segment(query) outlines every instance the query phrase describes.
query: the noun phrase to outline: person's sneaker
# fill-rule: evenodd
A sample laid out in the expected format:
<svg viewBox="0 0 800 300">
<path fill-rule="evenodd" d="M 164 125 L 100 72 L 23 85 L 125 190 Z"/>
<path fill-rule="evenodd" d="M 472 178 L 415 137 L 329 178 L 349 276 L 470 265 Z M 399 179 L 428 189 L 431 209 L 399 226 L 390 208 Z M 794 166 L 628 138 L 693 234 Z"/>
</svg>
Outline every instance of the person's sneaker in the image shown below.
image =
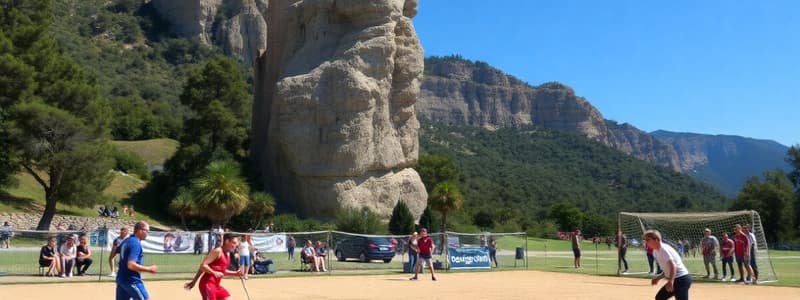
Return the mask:
<svg viewBox="0 0 800 300">
<path fill-rule="evenodd" d="M 116 272 L 112 272 L 107 276 L 112 277 L 116 277 Z"/>
<path fill-rule="evenodd" d="M 73 278 L 73 274 L 70 272 L 67 277 L 71 278 L 72 276 Z"/>
<path fill-rule="evenodd" d="M 418 280 L 419 279 L 415 276 L 410 278 L 408 279 L 414 281 Z"/>
<path fill-rule="evenodd" d="M 743 284 L 750 284 L 753 282 L 750 280 L 747 280 L 743 281 Z"/>
<path fill-rule="evenodd" d="M 724 276 L 721 278 L 721 282 L 722 280 L 723 282 L 727 280 L 726 277 L 728 276 Z"/>
<path fill-rule="evenodd" d="M 61 274 L 59 275 L 61 278 L 65 278 L 67 276 L 65 274 Z"/>
<path fill-rule="evenodd" d="M 432 281 L 437 281 L 437 278 L 436 277 L 432 277 Z"/>
</svg>

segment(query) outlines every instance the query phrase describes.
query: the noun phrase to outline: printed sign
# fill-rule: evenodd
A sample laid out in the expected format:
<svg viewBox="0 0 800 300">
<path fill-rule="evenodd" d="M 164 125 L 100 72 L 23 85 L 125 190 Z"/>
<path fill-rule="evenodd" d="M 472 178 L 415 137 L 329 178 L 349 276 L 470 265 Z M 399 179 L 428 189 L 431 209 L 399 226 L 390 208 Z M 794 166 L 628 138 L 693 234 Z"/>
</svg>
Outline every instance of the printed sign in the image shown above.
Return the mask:
<svg viewBox="0 0 800 300">
<path fill-rule="evenodd" d="M 489 253 L 487 248 L 473 247 L 461 247 L 463 248 L 448 247 L 449 264 L 451 269 L 490 269 L 490 260 Z"/>
</svg>

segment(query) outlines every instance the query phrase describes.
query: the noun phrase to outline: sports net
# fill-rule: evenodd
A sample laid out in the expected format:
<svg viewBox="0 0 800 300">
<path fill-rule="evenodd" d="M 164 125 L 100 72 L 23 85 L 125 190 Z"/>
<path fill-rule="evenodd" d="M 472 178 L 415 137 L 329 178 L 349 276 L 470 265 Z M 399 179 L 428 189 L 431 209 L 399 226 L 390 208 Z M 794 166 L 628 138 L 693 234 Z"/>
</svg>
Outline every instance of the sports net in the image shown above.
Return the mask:
<svg viewBox="0 0 800 300">
<path fill-rule="evenodd" d="M 642 275 L 658 272 L 657 262 L 649 263 L 641 238 L 644 231 L 654 229 L 661 233 L 663 242 L 670 245 L 682 256 L 682 260 L 694 277 L 709 275 L 710 278 L 726 276 L 728 280 L 740 278 L 738 266 L 734 259 L 733 266 L 735 274 L 731 274 L 730 267 L 723 272 L 719 245 L 723 244 L 723 234 L 727 234 L 731 240 L 735 234 L 733 229 L 736 224 L 745 225 L 750 224 L 756 240 L 755 255 L 755 268 L 759 282 L 775 282 L 777 278 L 769 256 L 767 244 L 759 214 L 755 211 L 737 211 L 733 212 L 681 213 L 638 213 L 620 212 L 618 218 L 618 227 L 626 237 L 628 246 L 624 260 L 618 256 L 618 274 L 627 275 Z M 707 273 L 703 255 L 702 242 L 705 228 L 711 229 L 711 234 L 717 238 L 719 242 L 714 250 L 715 254 L 714 263 L 718 269 L 715 275 L 713 265 L 709 265 L 709 269 Z"/>
</svg>

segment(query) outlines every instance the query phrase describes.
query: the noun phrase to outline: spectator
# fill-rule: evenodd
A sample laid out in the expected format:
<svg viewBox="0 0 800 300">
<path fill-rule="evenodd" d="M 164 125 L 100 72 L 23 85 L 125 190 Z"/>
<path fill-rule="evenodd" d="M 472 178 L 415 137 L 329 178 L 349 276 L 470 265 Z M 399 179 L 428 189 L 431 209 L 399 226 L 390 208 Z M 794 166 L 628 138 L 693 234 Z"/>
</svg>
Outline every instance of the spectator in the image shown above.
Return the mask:
<svg viewBox="0 0 800 300">
<path fill-rule="evenodd" d="M 119 213 L 117 207 L 113 207 L 113 208 L 110 214 L 110 217 L 114 218 L 118 218 L 119 217 Z"/>
<path fill-rule="evenodd" d="M 86 236 L 82 236 L 79 241 L 81 243 L 77 246 L 77 250 L 76 267 L 78 276 L 84 276 L 86 272 L 91 265 L 93 261 L 91 255 L 90 247 L 88 244 L 88 239 Z"/>
<path fill-rule="evenodd" d="M 39 263 L 40 267 L 48 267 L 47 271 L 46 276 L 53 276 L 57 273 L 61 273 L 61 264 L 60 259 L 55 250 L 56 246 L 56 242 L 55 238 L 50 237 L 48 240 L 47 244 L 42 247 L 40 252 Z"/>
<path fill-rule="evenodd" d="M 718 279 L 718 272 L 716 264 L 716 254 L 719 247 L 719 243 L 716 237 L 711 234 L 711 230 L 708 228 L 704 228 L 704 237 L 701 241 L 702 251 L 706 273 L 707 273 L 704 278 L 710 278 L 710 270 L 709 265 L 713 266 L 714 275 L 714 279 Z"/>
<path fill-rule="evenodd" d="M 62 277 L 72 277 L 73 273 L 73 269 L 75 262 L 77 251 L 74 238 L 70 236 L 66 241 L 60 248 L 59 253 L 61 257 L 61 261 L 64 267 L 60 275 Z"/>
<path fill-rule="evenodd" d="M 315 271 L 319 269 L 317 269 L 317 262 L 315 258 L 315 250 L 313 247 L 312 241 L 308 239 L 304 247 L 301 251 L 301 259 L 303 262 L 308 264 L 312 266 L 311 269 Z"/>
<path fill-rule="evenodd" d="M 133 218 L 135 217 L 135 210 L 133 205 L 130 206 L 132 207 L 130 207 L 128 212 L 130 217 Z"/>
<path fill-rule="evenodd" d="M 315 245 L 315 260 L 318 266 L 317 271 L 321 270 L 323 272 L 327 272 L 326 266 L 325 263 L 326 254 L 327 250 L 321 242 L 322 241 L 317 241 Z"/>
<path fill-rule="evenodd" d="M 418 246 L 418 234 L 417 232 L 413 232 L 409 238 L 408 248 L 409 260 L 409 272 L 410 272 L 415 268 L 418 258 L 419 247 Z"/>
<path fill-rule="evenodd" d="M 730 266 L 730 281 L 733 281 L 735 279 L 735 275 L 733 265 L 733 258 L 735 249 L 735 245 L 733 240 L 729 238 L 728 232 L 722 234 L 721 250 L 722 264 L 722 268 L 723 274 L 722 281 L 726 281 L 727 273 L 726 266 Z"/>
<path fill-rule="evenodd" d="M 757 284 L 757 280 L 759 273 L 757 264 L 756 259 L 757 243 L 755 235 L 751 230 L 750 225 L 744 225 L 743 228 L 744 232 L 747 236 L 750 243 L 750 250 L 749 263 L 751 267 L 753 275 L 750 280 L 752 284 Z"/>
<path fill-rule="evenodd" d="M 55 227 L 56 230 L 59 231 L 65 231 L 66 229 L 66 228 L 62 222 L 59 222 Z"/>
<path fill-rule="evenodd" d="M 127 227 L 122 227 L 120 230 L 120 235 L 112 241 L 112 248 L 109 255 L 109 264 L 110 272 L 109 277 L 116 277 L 116 273 L 114 269 L 116 265 L 114 260 L 116 256 L 120 251 L 120 246 L 121 242 L 125 240 L 128 237 L 129 231 Z"/>
<path fill-rule="evenodd" d="M 626 257 L 628 244 L 626 235 L 621 232 L 623 231 L 619 231 L 617 236 L 618 240 L 618 252 L 620 260 L 618 267 L 618 271 L 624 265 L 624 269 L 622 273 L 627 273 L 628 271 L 628 263 Z"/>
<path fill-rule="evenodd" d="M 580 260 L 581 256 L 581 252 L 580 243 L 582 239 L 582 236 L 580 230 L 576 229 L 570 238 L 572 246 L 572 250 L 574 255 L 574 268 L 580 268 L 581 266 Z"/>
<path fill-rule="evenodd" d="M 251 273 L 252 266 L 251 259 L 251 253 L 253 253 L 255 249 L 252 243 L 251 235 L 243 235 L 241 241 L 238 245 L 239 263 L 239 273 L 243 275 L 244 279 L 248 279 L 248 274 Z"/>
<path fill-rule="evenodd" d="M 287 242 L 288 259 L 290 260 L 294 260 L 294 252 L 296 244 L 295 238 L 293 236 L 289 236 Z"/>
<path fill-rule="evenodd" d="M 111 213 L 107 206 L 105 206 L 103 210 L 103 216 L 106 217 L 110 217 L 111 215 Z"/>
<path fill-rule="evenodd" d="M 489 248 L 490 263 L 493 263 L 495 268 L 497 268 L 498 264 L 496 255 L 497 251 L 497 242 L 495 238 L 491 236 L 489 243 L 488 250 Z"/>
<path fill-rule="evenodd" d="M 129 214 L 129 210 L 127 205 L 124 205 L 123 208 L 123 215 L 127 215 Z"/>
<path fill-rule="evenodd" d="M 263 257 L 261 253 L 256 253 L 258 254 L 254 255 L 255 260 L 253 264 L 254 266 L 254 274 L 265 274 L 269 272 L 269 265 L 273 264 L 273 260 L 268 258 Z"/>
<path fill-rule="evenodd" d="M 4 248 L 10 248 L 10 239 L 13 235 L 12 228 L 7 221 L 5 221 L 3 227 L 2 232 L 0 232 L 0 242 L 2 242 L 2 244 L 0 244 L 0 249 L 4 246 L 6 247 Z"/>
<path fill-rule="evenodd" d="M 744 232 L 740 224 L 736 224 L 733 229 L 735 233 L 734 239 L 735 249 L 735 259 L 738 266 L 740 277 L 734 282 L 741 283 L 748 283 L 745 278 L 752 278 L 752 269 L 749 263 L 750 259 L 750 251 L 751 247 L 750 243 L 749 238 Z M 747 273 L 747 277 L 744 276 L 745 270 Z"/>
<path fill-rule="evenodd" d="M 201 254 L 203 246 L 203 243 L 201 234 L 197 233 L 195 236 L 194 241 L 194 254 L 197 255 Z"/>
</svg>

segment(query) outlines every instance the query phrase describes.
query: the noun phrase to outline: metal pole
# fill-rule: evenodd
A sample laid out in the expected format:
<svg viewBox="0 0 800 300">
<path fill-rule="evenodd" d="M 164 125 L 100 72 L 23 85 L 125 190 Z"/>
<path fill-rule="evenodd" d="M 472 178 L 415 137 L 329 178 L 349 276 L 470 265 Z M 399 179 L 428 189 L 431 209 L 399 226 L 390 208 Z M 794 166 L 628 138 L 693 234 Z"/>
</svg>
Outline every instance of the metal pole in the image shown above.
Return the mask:
<svg viewBox="0 0 800 300">
<path fill-rule="evenodd" d="M 526 271 L 528 268 L 528 259 L 529 261 L 528 252 L 528 236 L 526 232 L 525 237 L 525 267 Z"/>
<path fill-rule="evenodd" d="M 107 241 L 106 238 L 102 238 L 104 242 L 101 248 L 101 252 L 100 256 L 99 267 L 98 281 L 101 281 L 103 272 L 102 267 L 104 263 L 104 250 L 106 246 Z M 101 233 L 107 236 L 107 227 L 105 223 L 104 224 L 103 229 L 98 232 L 97 239 L 97 244 L 100 245 L 100 239 L 101 241 L 100 235 Z"/>
<path fill-rule="evenodd" d="M 595 245 L 595 256 L 596 274 L 600 273 L 599 272 L 598 255 L 598 249 L 599 239 L 597 234 L 595 234 L 595 238 L 596 237 L 593 241 Z"/>
</svg>

